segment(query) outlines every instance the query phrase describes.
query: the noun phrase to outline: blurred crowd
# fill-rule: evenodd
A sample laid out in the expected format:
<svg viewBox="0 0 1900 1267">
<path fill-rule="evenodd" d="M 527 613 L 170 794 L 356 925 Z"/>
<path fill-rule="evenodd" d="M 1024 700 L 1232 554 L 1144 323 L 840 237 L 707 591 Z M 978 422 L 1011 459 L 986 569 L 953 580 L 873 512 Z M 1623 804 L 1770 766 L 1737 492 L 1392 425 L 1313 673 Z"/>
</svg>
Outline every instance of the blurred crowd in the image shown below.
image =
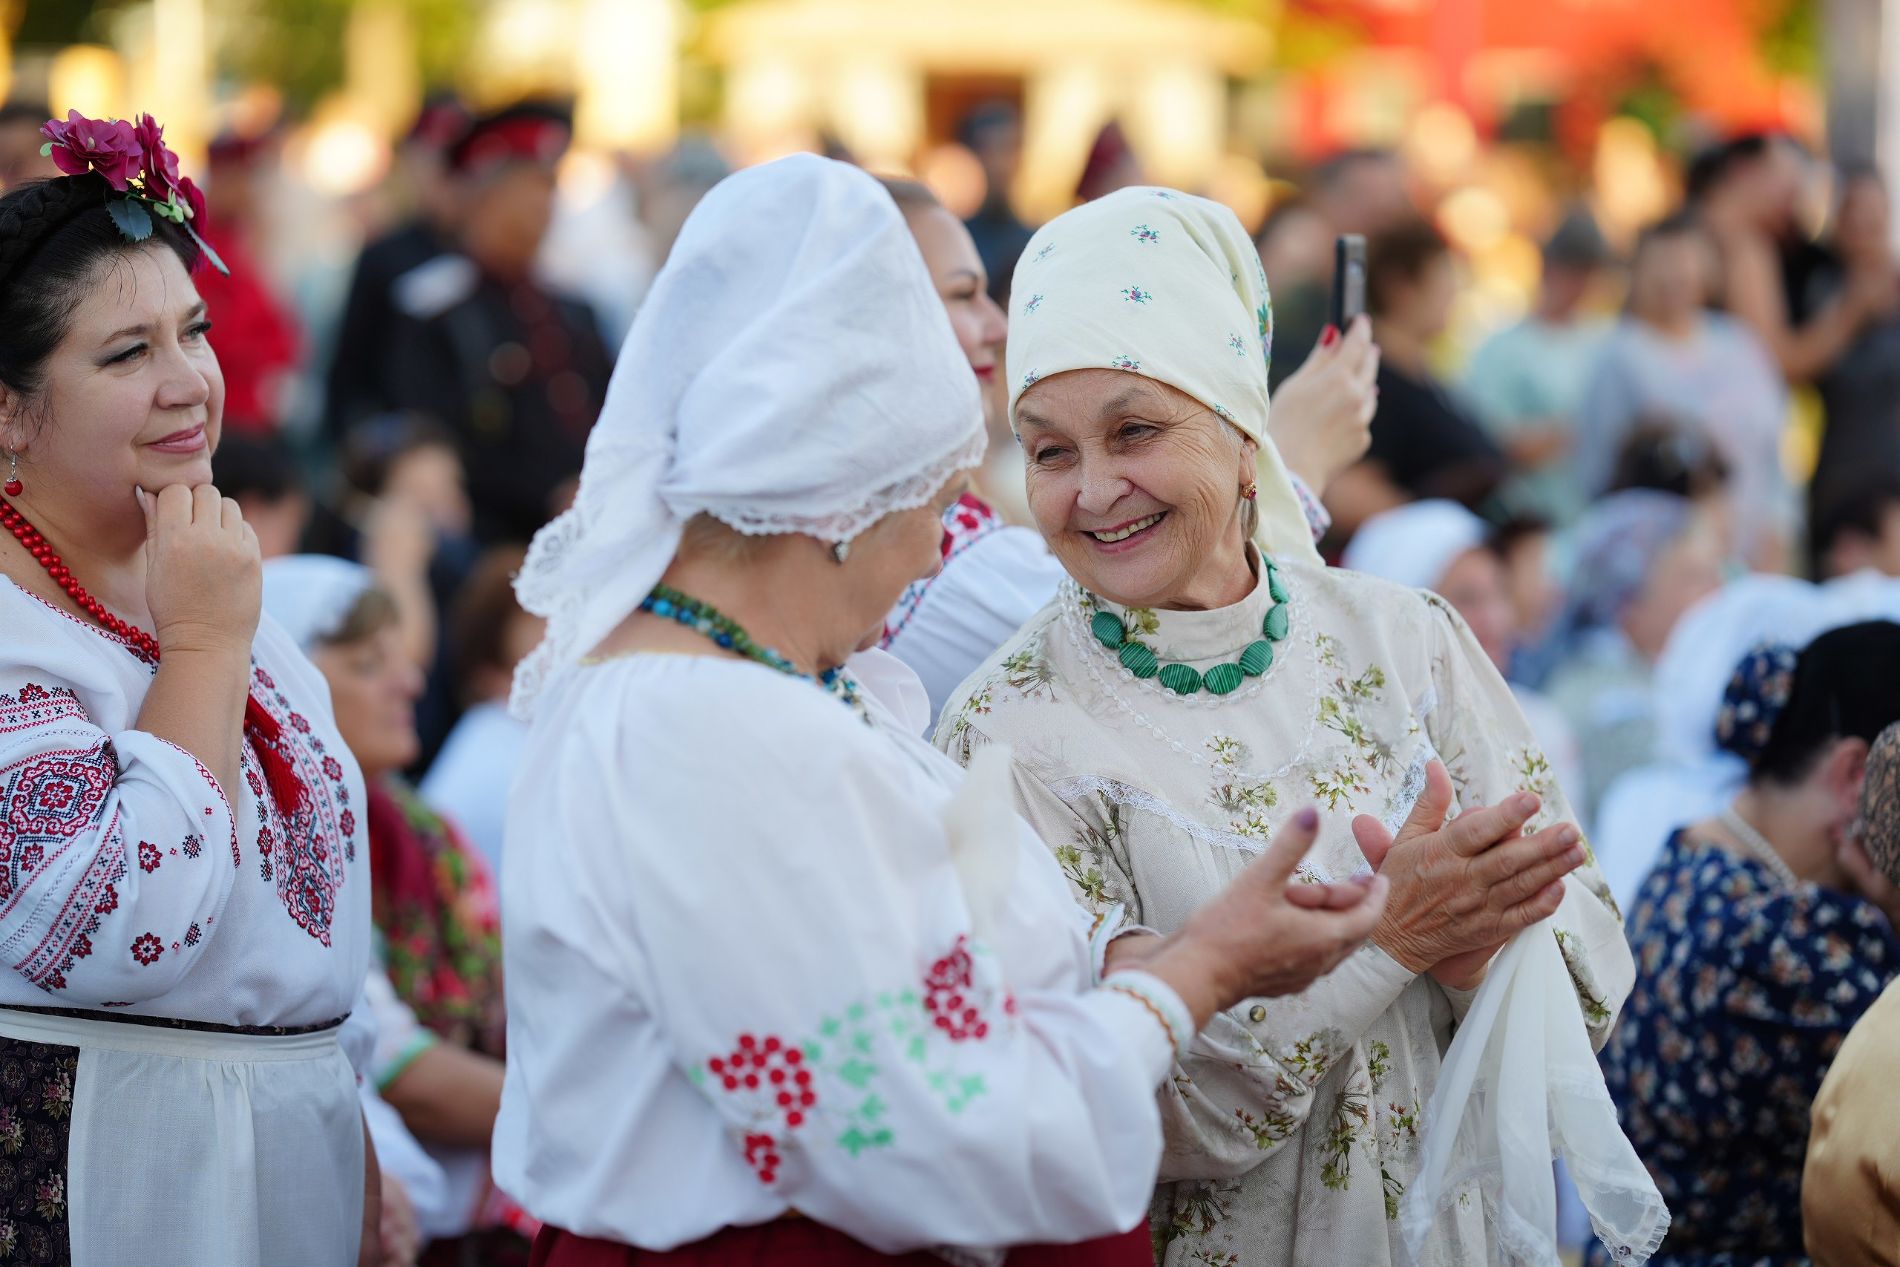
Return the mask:
<svg viewBox="0 0 1900 1267">
<path fill-rule="evenodd" d="M 1328 558 L 1443 594 L 1512 683 L 1626 910 L 1676 828 L 1728 805 L 1752 767 L 1717 734 L 1734 673 L 1764 637 L 1799 646 L 1828 627 L 1899 615 L 1900 524 L 1900 280 L 1888 190 L 1876 171 L 1835 171 L 1788 135 L 1752 134 L 1723 141 L 1685 163 L 1681 206 L 1618 250 L 1579 201 L 1549 232 L 1531 310 L 1472 347 L 1448 337 L 1464 268 L 1396 152 L 1347 151 L 1289 179 L 1255 238 L 1273 294 L 1273 385 L 1342 333 L 1328 325 L 1336 234 L 1364 234 L 1379 397 L 1365 456 L 1325 489 Z M 524 735 L 505 707 L 512 670 L 541 635 L 510 589 L 530 536 L 568 503 L 620 340 L 687 212 L 729 169 L 713 144 L 693 139 L 662 158 L 614 166 L 608 193 L 577 209 L 560 196 L 572 122 L 559 105 L 531 101 L 479 117 L 447 98 L 429 102 L 399 146 L 347 285 L 317 299 L 260 263 L 280 154 L 272 136 L 220 136 L 210 150 L 211 242 L 232 272 L 200 275 L 229 394 L 215 475 L 272 556 L 331 555 L 368 567 L 380 599 L 325 625 L 312 651 L 331 684 L 340 728 L 374 787 L 370 829 L 379 872 L 377 916 L 395 1025 L 385 1018 L 379 1089 L 430 1155 L 389 1209 L 390 1243 L 441 1262 L 525 1262 L 524 1221 L 481 1183 L 503 1058 L 492 875 L 499 863 L 504 801 Z M 1031 229 L 1010 206 L 1022 129 L 1010 106 L 990 103 L 963 119 L 958 138 L 982 167 L 988 192 L 966 223 L 1000 309 Z M 992 450 L 982 490 L 1004 516 L 1022 519 L 1021 468 L 1004 413 L 1001 373 L 988 373 Z M 1139 158 L 1112 124 L 1098 138 L 1075 190 L 1079 202 L 1143 181 Z M 0 183 L 43 175 L 37 130 L 47 111 L 20 105 L 0 112 Z M 978 374 L 1002 364 L 1003 314 L 989 307 L 959 328 Z M 322 588 L 322 572 L 279 573 L 277 590 Z M 1803 220 L 1816 188 L 1832 192 L 1825 226 Z M 1803 1114 L 1821 1070 L 1802 1071 Z"/>
</svg>

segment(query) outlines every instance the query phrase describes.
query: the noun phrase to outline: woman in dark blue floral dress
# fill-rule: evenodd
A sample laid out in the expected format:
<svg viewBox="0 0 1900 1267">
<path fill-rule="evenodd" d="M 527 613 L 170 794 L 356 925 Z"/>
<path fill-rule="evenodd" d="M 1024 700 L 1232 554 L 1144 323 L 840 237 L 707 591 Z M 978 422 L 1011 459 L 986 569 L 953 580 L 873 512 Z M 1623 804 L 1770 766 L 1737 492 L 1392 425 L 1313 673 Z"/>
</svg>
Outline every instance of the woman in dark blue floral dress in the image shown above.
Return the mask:
<svg viewBox="0 0 1900 1267">
<path fill-rule="evenodd" d="M 1900 967 L 1892 914 L 1855 893 L 1839 857 L 1859 847 L 1851 832 L 1869 744 L 1900 712 L 1900 625 L 1877 621 L 1826 633 L 1800 654 L 1767 648 L 1750 656 L 1736 675 L 1720 727 L 1723 743 L 1750 761 L 1750 781 L 1727 811 L 1674 833 L 1638 896 L 1627 924 L 1638 970 L 1635 989 L 1601 1059 L 1628 1137 L 1646 1163 L 1674 1216 L 1654 1267 L 1806 1267 L 1800 1212 L 1800 1184 L 1813 1096 L 1847 1032 Z M 1601 1246 L 1592 1246 L 1590 1267 L 1612 1263 Z"/>
</svg>

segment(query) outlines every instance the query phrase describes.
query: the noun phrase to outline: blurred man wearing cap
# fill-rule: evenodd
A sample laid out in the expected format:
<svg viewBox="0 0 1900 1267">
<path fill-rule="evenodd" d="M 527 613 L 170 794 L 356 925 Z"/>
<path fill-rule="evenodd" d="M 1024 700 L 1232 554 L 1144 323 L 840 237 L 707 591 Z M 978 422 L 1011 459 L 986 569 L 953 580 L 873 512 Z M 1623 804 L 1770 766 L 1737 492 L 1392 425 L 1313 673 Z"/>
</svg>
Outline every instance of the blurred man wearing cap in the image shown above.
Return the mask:
<svg viewBox="0 0 1900 1267">
<path fill-rule="evenodd" d="M 535 262 L 553 216 L 556 167 L 572 136 L 569 116 L 557 107 L 527 102 L 476 121 L 448 156 L 463 201 L 455 249 L 397 277 L 391 291 L 399 316 L 392 344 L 395 405 L 435 418 L 456 437 L 465 465 L 477 536 L 484 542 L 525 541 L 560 508 L 573 483 L 612 368 L 594 316 L 583 302 L 552 293 L 534 277 Z"/>
<path fill-rule="evenodd" d="M 398 205 L 399 218 L 394 228 L 366 244 L 358 257 L 340 322 L 326 389 L 325 430 L 338 442 L 353 422 L 392 409 L 396 401 L 389 350 L 397 316 L 391 292 L 395 279 L 450 250 L 458 197 L 447 167 L 447 151 L 468 130 L 469 114 L 456 98 L 443 96 L 429 100 L 396 150 L 394 168 L 385 189 Z"/>
<path fill-rule="evenodd" d="M 1559 525 L 1571 523 L 1584 508 L 1585 491 L 1566 465 L 1571 450 L 1575 415 L 1608 325 L 1583 313 L 1585 302 L 1609 258 L 1608 248 L 1589 212 L 1579 209 L 1564 219 L 1543 247 L 1543 273 L 1534 308 L 1523 320 L 1491 337 L 1474 355 L 1463 385 L 1481 420 L 1506 449 L 1518 473 L 1505 493 L 1517 512 L 1540 515 Z"/>
</svg>

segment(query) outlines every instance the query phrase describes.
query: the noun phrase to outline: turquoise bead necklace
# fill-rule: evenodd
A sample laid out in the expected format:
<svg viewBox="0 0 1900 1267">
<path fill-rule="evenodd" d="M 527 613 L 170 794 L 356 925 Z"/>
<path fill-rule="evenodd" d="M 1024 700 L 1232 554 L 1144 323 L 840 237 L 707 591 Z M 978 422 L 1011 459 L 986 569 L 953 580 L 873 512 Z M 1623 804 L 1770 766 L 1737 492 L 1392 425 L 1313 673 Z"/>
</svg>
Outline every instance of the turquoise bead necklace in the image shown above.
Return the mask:
<svg viewBox="0 0 1900 1267">
<path fill-rule="evenodd" d="M 1131 633 L 1123 619 L 1110 611 L 1098 610 L 1091 620 L 1091 631 L 1101 644 L 1117 654 L 1122 666 L 1138 679 L 1158 678 L 1161 685 L 1183 697 L 1204 689 L 1217 696 L 1229 695 L 1248 678 L 1261 676 L 1274 663 L 1275 645 L 1287 638 L 1289 627 L 1289 593 L 1274 562 L 1266 560 L 1267 584 L 1273 602 L 1262 621 L 1261 638 L 1246 645 L 1236 662 L 1213 665 L 1203 673 L 1185 663 L 1161 663 L 1153 650 Z"/>
<path fill-rule="evenodd" d="M 818 685 L 853 709 L 868 723 L 869 717 L 855 683 L 842 669 L 831 669 L 816 677 L 801 670 L 782 654 L 753 640 L 744 628 L 715 608 L 672 587 L 660 584 L 640 603 L 640 610 L 700 633 L 722 648 L 786 675 Z"/>
</svg>

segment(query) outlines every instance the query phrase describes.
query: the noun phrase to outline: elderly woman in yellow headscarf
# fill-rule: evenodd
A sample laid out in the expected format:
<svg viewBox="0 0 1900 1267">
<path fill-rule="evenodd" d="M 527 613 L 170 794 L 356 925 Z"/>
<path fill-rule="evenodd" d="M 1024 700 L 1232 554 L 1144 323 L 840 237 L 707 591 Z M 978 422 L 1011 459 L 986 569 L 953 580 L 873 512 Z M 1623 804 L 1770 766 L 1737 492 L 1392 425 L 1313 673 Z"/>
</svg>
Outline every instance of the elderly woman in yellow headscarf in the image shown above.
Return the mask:
<svg viewBox="0 0 1900 1267">
<path fill-rule="evenodd" d="M 1617 912 L 1508 688 L 1457 614 L 1437 596 L 1321 565 L 1267 430 L 1271 306 L 1255 252 L 1230 211 L 1171 190 L 1134 187 L 1065 213 L 1036 234 L 1014 276 L 1008 350 L 1012 422 L 1025 451 L 1030 511 L 1069 578 L 1054 599 L 951 698 L 936 742 L 966 763 L 986 743 L 1013 748 L 1018 801 L 1088 907 L 1124 906 L 1139 922 L 1166 933 L 1239 872 L 1288 817 L 1315 800 L 1327 815 L 1304 872 L 1316 882 L 1377 866 L 1391 881 L 1391 900 L 1371 943 L 1298 996 L 1247 1000 L 1215 1016 L 1161 1087 L 1166 1146 L 1152 1224 L 1164 1264 L 1398 1263 L 1465 1266 L 1549 1248 L 1551 1151 L 1594 1160 L 1636 1192 L 1647 1182 L 1616 1126 L 1593 1060 L 1633 979 Z M 1468 854 L 1414 833 L 1437 826 L 1454 805 L 1504 804 L 1522 829 Z M 1597 1201 L 1599 1226 L 1638 1261 L 1659 1237 L 1660 1203 Z M 1551 1149 L 1516 1142 L 1512 1130 L 1541 1131 L 1549 1119 Z M 1538 1102 L 1501 1129 L 1500 1106 Z M 1473 1031 L 1462 1052 L 1447 1050 L 1461 1025 Z M 1435 1101 L 1448 1058 L 1459 1071 Z"/>
</svg>

